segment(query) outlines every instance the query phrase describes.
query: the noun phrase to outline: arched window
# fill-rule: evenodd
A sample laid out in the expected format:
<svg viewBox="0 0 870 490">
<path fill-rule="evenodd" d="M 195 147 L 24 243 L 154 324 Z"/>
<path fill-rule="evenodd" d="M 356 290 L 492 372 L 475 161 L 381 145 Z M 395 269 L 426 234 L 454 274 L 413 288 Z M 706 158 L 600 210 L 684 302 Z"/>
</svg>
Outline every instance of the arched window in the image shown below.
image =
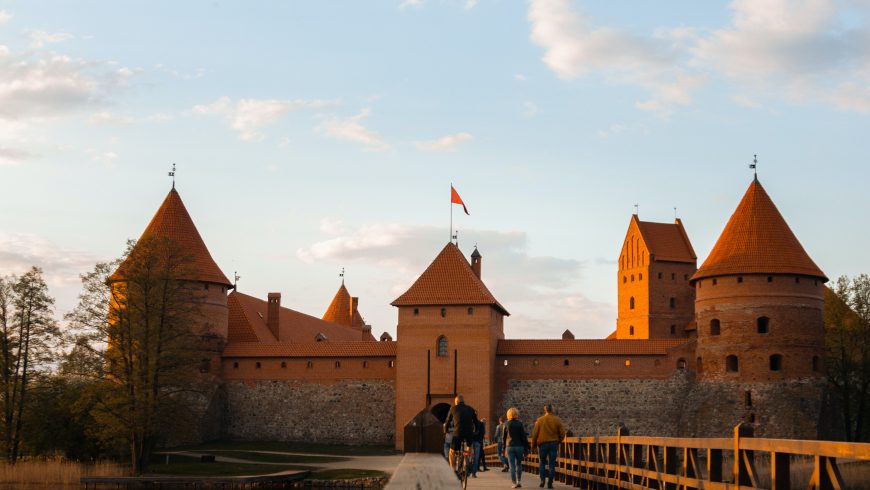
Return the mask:
<svg viewBox="0 0 870 490">
<path fill-rule="evenodd" d="M 341 367 L 341 362 L 339 361 L 335 361 L 335 368 L 337 369 Z"/>
<path fill-rule="evenodd" d="M 635 280 L 635 276 L 632 274 L 630 277 L 631 282 L 634 282 Z"/>
<path fill-rule="evenodd" d="M 686 360 L 682 358 L 679 358 L 677 362 L 677 369 L 684 370 L 682 369 L 686 369 L 686 364 L 687 366 Z"/>
<path fill-rule="evenodd" d="M 440 312 L 441 317 L 446 317 L 446 308 L 442 308 L 441 307 Z"/>
<path fill-rule="evenodd" d="M 634 326 L 630 326 L 629 331 L 629 335 L 632 336 L 634 335 Z"/>
<path fill-rule="evenodd" d="M 362 366 L 364 368 L 368 368 L 368 361 L 363 361 Z"/>
<path fill-rule="evenodd" d="M 642 281 L 643 279 L 643 275 L 641 272 L 639 275 L 639 279 L 637 280 Z"/>
<path fill-rule="evenodd" d="M 391 368 L 395 367 L 395 362 L 394 360 L 390 360 L 389 362 L 388 360 L 388 367 Z"/>
<path fill-rule="evenodd" d="M 630 359 L 626 359 L 624 362 L 624 364 L 626 367 L 630 367 L 631 365 L 631 361 Z"/>
<path fill-rule="evenodd" d="M 262 368 L 261 367 L 261 362 L 256 362 L 255 367 L 258 369 Z"/>
<path fill-rule="evenodd" d="M 815 373 L 816 372 L 820 371 L 821 367 L 820 364 L 820 360 L 819 356 L 813 356 L 812 361 L 812 369 Z"/>
<path fill-rule="evenodd" d="M 308 362 L 307 360 L 306 368 L 310 369 L 313 368 L 313 362 L 309 360 Z"/>
<path fill-rule="evenodd" d="M 737 355 L 730 355 L 726 357 L 726 372 L 738 372 L 739 368 Z"/>
<path fill-rule="evenodd" d="M 635 307 L 635 301 L 634 297 L 630 297 L 629 304 L 629 308 L 633 310 Z"/>
<path fill-rule="evenodd" d="M 717 319 L 713 319 L 710 323 L 710 335 L 712 336 L 716 336 L 720 335 L 721 331 L 720 330 L 720 321 Z"/>
<path fill-rule="evenodd" d="M 473 315 L 474 310 L 473 307 L 468 307 L 467 310 L 467 314 L 469 315 Z"/>
<path fill-rule="evenodd" d="M 570 363 L 568 359 L 565 359 L 563 363 L 564 366 L 569 366 Z"/>
<path fill-rule="evenodd" d="M 623 276 L 623 283 L 626 283 L 627 281 L 627 276 Z"/>
<path fill-rule="evenodd" d="M 770 321 L 768 317 L 759 317 L 757 320 L 757 331 L 761 334 L 765 334 L 769 332 L 769 325 Z"/>
<path fill-rule="evenodd" d="M 287 363 L 283 361 L 281 363 L 281 368 L 285 368 L 287 367 Z"/>
<path fill-rule="evenodd" d="M 504 367 L 509 365 L 509 361 L 510 360 L 506 359 L 503 362 Z"/>
<path fill-rule="evenodd" d="M 437 344 L 437 355 L 440 357 L 448 357 L 448 341 L 446 337 L 442 335 L 438 337 Z"/>
<path fill-rule="evenodd" d="M 670 327 L 670 333 L 671 335 L 675 335 L 676 333 L 676 325 L 672 324 Z"/>
<path fill-rule="evenodd" d="M 780 371 L 782 368 L 782 355 L 778 354 L 774 354 L 770 356 L 769 361 L 770 371 Z"/>
<path fill-rule="evenodd" d="M 673 297 L 671 297 L 669 301 L 669 306 L 672 310 L 673 309 L 676 307 L 676 299 Z"/>
</svg>

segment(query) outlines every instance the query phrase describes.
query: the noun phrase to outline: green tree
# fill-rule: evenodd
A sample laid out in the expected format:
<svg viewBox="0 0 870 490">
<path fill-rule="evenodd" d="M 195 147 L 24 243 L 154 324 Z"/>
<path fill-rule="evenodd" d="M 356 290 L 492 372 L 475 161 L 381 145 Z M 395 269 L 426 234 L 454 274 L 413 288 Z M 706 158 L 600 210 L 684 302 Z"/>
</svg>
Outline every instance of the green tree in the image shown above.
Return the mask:
<svg viewBox="0 0 870 490">
<path fill-rule="evenodd" d="M 841 276 L 826 295 L 825 312 L 827 359 L 827 370 L 829 383 L 837 397 L 841 406 L 844 436 L 850 441 L 868 440 L 870 436 L 870 412 L 870 340 L 870 276 L 863 274 L 853 277 Z"/>
<path fill-rule="evenodd" d="M 53 359 L 54 349 L 60 341 L 60 332 L 53 316 L 53 300 L 48 293 L 48 288 L 43 278 L 41 269 L 34 267 L 22 276 L 0 279 L 0 389 L 0 398 L 3 437 L 2 441 L 8 462 L 14 465 L 20 455 L 24 415 L 29 403 L 29 387 L 36 377 L 48 370 Z"/>
<path fill-rule="evenodd" d="M 120 438 L 126 440 L 135 473 L 145 472 L 153 449 L 169 434 L 190 422 L 190 396 L 203 391 L 198 367 L 204 355 L 205 346 L 199 333 L 190 327 L 197 324 L 198 303 L 202 297 L 201 284 L 191 281 L 190 257 L 176 242 L 161 238 L 146 238 L 129 247 L 125 258 L 115 273 L 113 263 L 98 264 L 92 272 L 83 276 L 83 289 L 78 306 L 66 317 L 72 328 L 79 333 L 77 361 L 70 360 L 69 368 L 101 366 L 97 374 L 101 381 L 92 415 L 101 428 L 100 437 L 108 441 Z"/>
</svg>

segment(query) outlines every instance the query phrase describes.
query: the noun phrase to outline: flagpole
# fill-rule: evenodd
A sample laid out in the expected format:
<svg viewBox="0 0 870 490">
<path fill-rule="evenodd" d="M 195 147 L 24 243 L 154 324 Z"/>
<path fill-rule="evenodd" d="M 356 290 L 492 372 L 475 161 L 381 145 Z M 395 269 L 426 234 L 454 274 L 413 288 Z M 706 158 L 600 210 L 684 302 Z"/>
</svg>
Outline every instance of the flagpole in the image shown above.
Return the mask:
<svg viewBox="0 0 870 490">
<path fill-rule="evenodd" d="M 449 238 L 449 242 L 453 243 L 452 242 L 453 237 L 452 222 L 452 211 L 453 207 L 452 198 L 453 187 L 452 186 L 452 181 L 450 184 L 451 189 L 450 210 L 450 223 Z"/>
</svg>

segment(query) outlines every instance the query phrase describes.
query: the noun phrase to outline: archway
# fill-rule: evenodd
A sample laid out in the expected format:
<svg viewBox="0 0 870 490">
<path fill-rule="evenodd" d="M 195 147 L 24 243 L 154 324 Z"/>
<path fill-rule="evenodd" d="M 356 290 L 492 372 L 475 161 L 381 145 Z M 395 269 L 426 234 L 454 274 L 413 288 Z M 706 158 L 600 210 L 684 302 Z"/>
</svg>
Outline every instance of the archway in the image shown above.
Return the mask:
<svg viewBox="0 0 870 490">
<path fill-rule="evenodd" d="M 448 403 L 437 403 L 430 408 L 430 412 L 443 424 L 446 420 L 448 414 L 451 407 Z"/>
</svg>

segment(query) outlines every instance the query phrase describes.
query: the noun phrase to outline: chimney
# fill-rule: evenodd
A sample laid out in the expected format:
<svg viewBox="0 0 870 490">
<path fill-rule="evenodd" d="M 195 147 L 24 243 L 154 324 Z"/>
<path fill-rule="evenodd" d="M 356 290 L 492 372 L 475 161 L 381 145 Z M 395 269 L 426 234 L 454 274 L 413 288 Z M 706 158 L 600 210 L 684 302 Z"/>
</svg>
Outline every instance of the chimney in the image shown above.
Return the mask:
<svg viewBox="0 0 870 490">
<path fill-rule="evenodd" d="M 472 260 L 471 265 L 473 271 L 478 278 L 481 278 L 481 265 L 482 257 L 475 245 L 475 250 L 472 252 L 471 257 Z"/>
<path fill-rule="evenodd" d="M 562 336 L 562 340 L 574 340 L 575 338 L 574 334 L 568 329 L 567 329 L 563 332 Z"/>
<path fill-rule="evenodd" d="M 267 326 L 274 336 L 276 340 L 279 340 L 279 320 L 281 297 L 281 293 L 277 292 L 270 292 L 268 295 L 268 305 L 266 322 Z"/>
</svg>

